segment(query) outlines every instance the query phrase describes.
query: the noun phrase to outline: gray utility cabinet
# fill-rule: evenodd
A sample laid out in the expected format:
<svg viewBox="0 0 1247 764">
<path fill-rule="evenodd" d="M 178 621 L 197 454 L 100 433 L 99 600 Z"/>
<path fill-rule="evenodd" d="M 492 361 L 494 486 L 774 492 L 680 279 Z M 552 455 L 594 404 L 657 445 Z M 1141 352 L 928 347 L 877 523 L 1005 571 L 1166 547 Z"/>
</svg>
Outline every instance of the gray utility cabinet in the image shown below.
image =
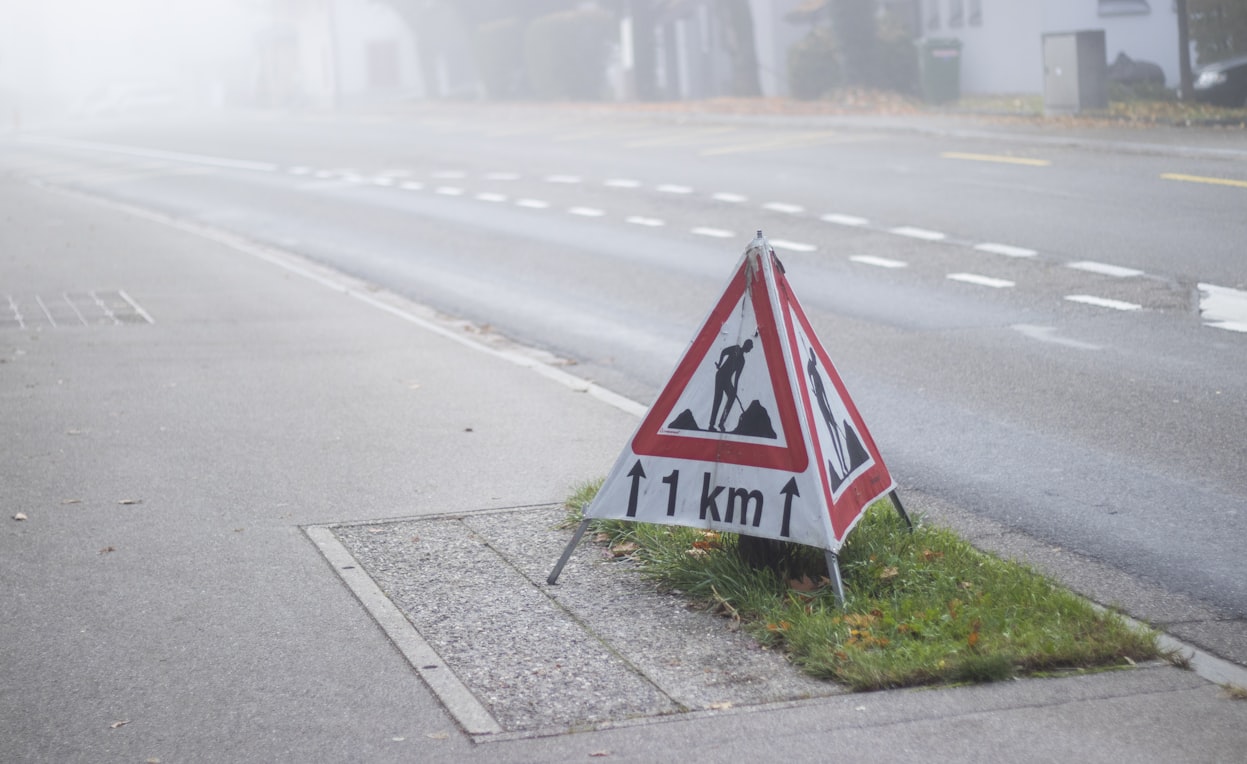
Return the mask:
<svg viewBox="0 0 1247 764">
<path fill-rule="evenodd" d="M 1108 108 L 1107 65 L 1105 34 L 1104 30 L 1088 30 L 1066 33 L 1051 33 L 1043 35 L 1044 81 L 1044 98 L 1045 114 L 1067 114 L 1090 110 L 1100 110 Z"/>
</svg>

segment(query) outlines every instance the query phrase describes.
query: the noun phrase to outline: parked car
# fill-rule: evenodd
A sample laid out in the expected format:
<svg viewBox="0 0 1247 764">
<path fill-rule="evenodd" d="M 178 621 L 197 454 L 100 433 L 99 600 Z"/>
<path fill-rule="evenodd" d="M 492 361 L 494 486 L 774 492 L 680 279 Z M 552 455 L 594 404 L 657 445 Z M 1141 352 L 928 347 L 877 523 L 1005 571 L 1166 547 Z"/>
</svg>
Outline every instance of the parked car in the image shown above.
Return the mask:
<svg viewBox="0 0 1247 764">
<path fill-rule="evenodd" d="M 1196 100 L 1233 108 L 1247 107 L 1247 55 L 1207 65 L 1198 70 L 1194 84 L 1194 93 Z"/>
</svg>

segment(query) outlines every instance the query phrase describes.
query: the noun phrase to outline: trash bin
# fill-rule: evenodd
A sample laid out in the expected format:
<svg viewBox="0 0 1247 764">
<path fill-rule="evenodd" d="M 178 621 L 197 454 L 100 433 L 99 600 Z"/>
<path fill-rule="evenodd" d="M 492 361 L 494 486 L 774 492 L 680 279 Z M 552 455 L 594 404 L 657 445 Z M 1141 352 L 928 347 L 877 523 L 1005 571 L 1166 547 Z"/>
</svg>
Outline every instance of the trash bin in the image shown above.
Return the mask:
<svg viewBox="0 0 1247 764">
<path fill-rule="evenodd" d="M 930 38 L 922 41 L 921 46 L 920 64 L 921 86 L 924 99 L 930 103 L 945 103 L 958 100 L 960 96 L 960 79 L 961 41 L 954 38 Z"/>
</svg>

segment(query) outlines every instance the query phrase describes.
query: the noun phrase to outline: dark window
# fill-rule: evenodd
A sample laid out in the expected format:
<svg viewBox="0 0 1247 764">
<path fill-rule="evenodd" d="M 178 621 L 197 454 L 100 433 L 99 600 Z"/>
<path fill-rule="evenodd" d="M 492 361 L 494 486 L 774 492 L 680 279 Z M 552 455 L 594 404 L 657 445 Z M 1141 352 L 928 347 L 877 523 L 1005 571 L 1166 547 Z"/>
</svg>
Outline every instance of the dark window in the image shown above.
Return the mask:
<svg viewBox="0 0 1247 764">
<path fill-rule="evenodd" d="M 1150 13 L 1150 7 L 1147 0 L 1098 0 L 1098 11 L 1100 16 L 1146 15 Z"/>
</svg>

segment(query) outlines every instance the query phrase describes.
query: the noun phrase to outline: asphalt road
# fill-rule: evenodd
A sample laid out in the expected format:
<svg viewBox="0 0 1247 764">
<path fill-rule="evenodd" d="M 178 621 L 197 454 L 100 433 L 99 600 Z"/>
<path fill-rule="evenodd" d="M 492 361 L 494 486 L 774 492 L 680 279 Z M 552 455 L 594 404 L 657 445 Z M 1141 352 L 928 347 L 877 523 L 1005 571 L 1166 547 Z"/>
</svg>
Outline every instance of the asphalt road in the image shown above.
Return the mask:
<svg viewBox="0 0 1247 764">
<path fill-rule="evenodd" d="M 1247 238 L 1247 150 L 1162 150 L 1142 137 L 1132 145 L 874 128 L 868 124 L 662 118 L 591 111 L 454 107 L 367 118 L 252 118 L 150 126 L 112 124 L 31 134 L 0 144 L 0 168 L 29 180 L 78 189 L 291 249 L 574 362 L 577 373 L 646 403 L 652 401 L 755 230 L 765 231 L 902 488 L 919 491 L 1220 608 L 1232 618 L 1247 618 L 1247 588 L 1239 555 L 1247 530 L 1247 325 L 1235 306 L 1247 299 L 1242 247 Z"/>
</svg>

